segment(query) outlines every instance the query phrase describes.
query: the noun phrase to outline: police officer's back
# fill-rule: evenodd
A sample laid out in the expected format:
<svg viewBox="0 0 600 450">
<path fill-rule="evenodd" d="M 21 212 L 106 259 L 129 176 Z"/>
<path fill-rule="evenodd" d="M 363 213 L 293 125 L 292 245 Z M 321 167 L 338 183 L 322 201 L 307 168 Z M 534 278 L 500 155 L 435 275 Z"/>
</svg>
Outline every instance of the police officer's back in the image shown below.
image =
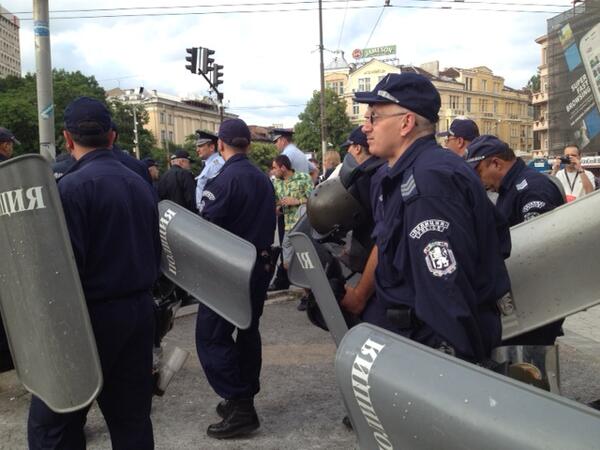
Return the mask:
<svg viewBox="0 0 600 450">
<path fill-rule="evenodd" d="M 170 200 L 184 207 L 193 212 L 197 212 L 195 196 L 196 182 L 190 170 L 190 158 L 188 152 L 183 150 L 177 150 L 171 157 L 171 167 L 160 179 L 158 185 L 158 195 L 160 200 Z"/>
<path fill-rule="evenodd" d="M 110 128 L 110 114 L 104 105 L 93 99 L 82 97 L 71 102 L 65 111 L 65 142 L 77 161 L 58 186 L 67 225 L 95 336 L 105 384 L 97 400 L 108 426 L 113 448 L 153 449 L 152 426 L 150 416 L 153 382 L 151 375 L 154 319 L 153 304 L 150 290 L 157 277 L 161 251 L 158 233 L 158 216 L 155 197 L 149 184 L 118 161 L 111 150 L 113 134 Z M 83 430 L 87 409 L 65 414 L 54 413 L 34 395 L 31 404 L 28 426 L 29 448 L 85 448 L 85 438 Z"/>
</svg>

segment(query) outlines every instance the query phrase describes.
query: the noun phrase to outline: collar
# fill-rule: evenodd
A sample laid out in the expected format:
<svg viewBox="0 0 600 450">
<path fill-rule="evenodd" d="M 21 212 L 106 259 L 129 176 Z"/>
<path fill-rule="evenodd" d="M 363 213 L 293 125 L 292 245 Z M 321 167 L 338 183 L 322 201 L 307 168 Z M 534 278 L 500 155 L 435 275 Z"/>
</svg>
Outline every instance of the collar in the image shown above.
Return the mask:
<svg viewBox="0 0 600 450">
<path fill-rule="evenodd" d="M 437 145 L 434 134 L 420 137 L 411 144 L 404 153 L 392 167 L 388 168 L 388 172 L 387 176 L 390 178 L 394 178 L 404 172 L 407 168 L 411 166 L 420 153 L 420 148 L 429 144 Z"/>
<path fill-rule="evenodd" d="M 220 157 L 220 154 L 216 151 L 215 151 L 207 158 L 205 163 L 208 164 L 214 160 Z"/>
<path fill-rule="evenodd" d="M 248 161 L 248 156 L 244 153 L 236 153 L 236 154 L 230 157 L 225 163 L 223 167 L 223 170 L 227 167 L 238 162 L 244 161 Z"/>
<path fill-rule="evenodd" d="M 522 181 L 517 179 L 521 174 L 526 167 L 525 163 L 521 158 L 517 158 L 515 162 L 511 168 L 502 179 L 499 191 L 499 193 L 510 190 L 516 183 L 518 181 Z"/>
<path fill-rule="evenodd" d="M 100 159 L 107 159 L 116 160 L 115 154 L 113 153 L 112 149 L 101 148 L 89 152 L 84 155 L 71 166 L 71 168 L 62 176 L 76 171 L 88 164 L 92 161 Z"/>
</svg>

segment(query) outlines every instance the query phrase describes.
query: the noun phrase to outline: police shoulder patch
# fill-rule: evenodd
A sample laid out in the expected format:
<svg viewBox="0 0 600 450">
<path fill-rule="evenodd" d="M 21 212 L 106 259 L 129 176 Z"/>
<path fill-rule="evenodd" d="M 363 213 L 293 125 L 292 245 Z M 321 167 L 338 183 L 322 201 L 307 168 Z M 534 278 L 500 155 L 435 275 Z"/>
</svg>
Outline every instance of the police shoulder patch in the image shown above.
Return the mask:
<svg viewBox="0 0 600 450">
<path fill-rule="evenodd" d="M 527 221 L 541 215 L 539 212 L 533 211 L 531 212 L 525 213 L 523 217 L 525 222 L 526 221 Z"/>
<path fill-rule="evenodd" d="M 437 277 L 441 277 L 455 272 L 457 265 L 456 260 L 448 242 L 442 241 L 432 241 L 423 250 L 427 267 L 431 274 Z"/>
<path fill-rule="evenodd" d="M 529 212 L 530 210 L 535 209 L 540 209 L 545 207 L 546 203 L 542 201 L 531 201 L 524 205 L 522 209 L 522 213 L 525 214 Z"/>
<path fill-rule="evenodd" d="M 202 194 L 202 197 L 205 197 L 210 200 L 213 201 L 215 200 L 215 196 L 214 195 L 211 191 L 205 190 L 204 190 Z"/>
<path fill-rule="evenodd" d="M 412 171 L 407 172 L 403 175 L 402 183 L 400 187 L 402 198 L 405 200 L 407 200 L 417 195 L 418 195 L 418 191 L 416 183 Z"/>
<path fill-rule="evenodd" d="M 528 187 L 528 183 L 526 179 L 523 179 L 523 180 L 516 184 L 515 186 L 517 190 L 517 191 L 521 191 L 527 188 Z"/>
<path fill-rule="evenodd" d="M 414 239 L 419 239 L 426 233 L 432 231 L 443 232 L 448 229 L 450 224 L 446 221 L 439 219 L 429 219 L 419 223 L 410 231 L 409 236 Z"/>
</svg>

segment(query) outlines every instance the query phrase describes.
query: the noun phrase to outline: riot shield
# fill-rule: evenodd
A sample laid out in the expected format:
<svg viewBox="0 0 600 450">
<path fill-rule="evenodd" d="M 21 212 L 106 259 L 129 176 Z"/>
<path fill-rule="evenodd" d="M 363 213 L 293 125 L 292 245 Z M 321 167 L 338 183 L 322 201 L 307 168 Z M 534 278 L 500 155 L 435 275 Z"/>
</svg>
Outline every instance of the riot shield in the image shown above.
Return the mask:
<svg viewBox="0 0 600 450">
<path fill-rule="evenodd" d="M 73 411 L 89 405 L 99 393 L 102 385 L 102 374 L 93 332 L 72 249 L 55 180 L 47 160 L 38 155 L 25 155 L 0 164 L 0 254 L 0 277 L 1 281 L 0 307 L 17 373 L 25 388 L 43 400 L 52 410 L 62 413 Z"/>
<path fill-rule="evenodd" d="M 335 297 L 316 251 L 309 238 L 304 233 L 290 233 L 290 239 L 295 251 L 295 255 L 296 261 L 303 270 L 329 330 L 337 346 L 347 331 L 348 327 Z"/>
<path fill-rule="evenodd" d="M 600 242 L 598 230 L 600 230 L 600 192 L 597 191 L 545 214 L 511 228 L 512 250 L 511 257 L 506 261 L 511 281 L 512 298 L 500 305 L 503 313 L 503 339 L 510 338 L 565 317 L 600 303 L 600 263 L 598 259 L 600 252 Z"/>
<path fill-rule="evenodd" d="M 239 328 L 246 329 L 251 325 L 252 311 L 250 293 L 250 281 L 256 258 L 256 249 L 252 244 L 204 219 L 171 201 L 164 200 L 159 203 L 159 227 L 162 246 L 161 268 L 164 275 L 198 300 Z"/>
<path fill-rule="evenodd" d="M 513 380 L 455 358 L 369 324 L 359 324 L 347 333 L 337 350 L 335 369 L 337 381 L 359 441 L 360 449 L 474 449 L 498 450 L 513 449 L 583 449 L 598 448 L 600 440 L 600 413 L 580 404 Z"/>
</svg>

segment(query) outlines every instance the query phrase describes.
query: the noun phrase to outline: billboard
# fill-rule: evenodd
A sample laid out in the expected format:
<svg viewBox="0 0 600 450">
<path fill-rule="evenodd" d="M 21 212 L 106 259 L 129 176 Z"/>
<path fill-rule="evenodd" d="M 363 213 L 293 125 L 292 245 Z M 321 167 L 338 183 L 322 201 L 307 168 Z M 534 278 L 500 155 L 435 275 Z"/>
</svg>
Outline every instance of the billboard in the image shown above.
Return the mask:
<svg viewBox="0 0 600 450">
<path fill-rule="evenodd" d="M 372 57 L 381 56 L 391 56 L 396 54 L 396 45 L 387 45 L 389 46 L 373 47 L 374 48 L 357 49 L 353 50 L 352 55 L 354 59 L 364 59 Z"/>
<path fill-rule="evenodd" d="M 553 18 L 548 21 L 548 45 L 547 56 L 549 83 L 548 89 L 549 93 L 549 133 L 550 153 L 555 154 L 561 153 L 566 144 L 576 144 L 587 154 L 600 152 L 600 0 L 587 0 L 586 2 Z"/>
</svg>

